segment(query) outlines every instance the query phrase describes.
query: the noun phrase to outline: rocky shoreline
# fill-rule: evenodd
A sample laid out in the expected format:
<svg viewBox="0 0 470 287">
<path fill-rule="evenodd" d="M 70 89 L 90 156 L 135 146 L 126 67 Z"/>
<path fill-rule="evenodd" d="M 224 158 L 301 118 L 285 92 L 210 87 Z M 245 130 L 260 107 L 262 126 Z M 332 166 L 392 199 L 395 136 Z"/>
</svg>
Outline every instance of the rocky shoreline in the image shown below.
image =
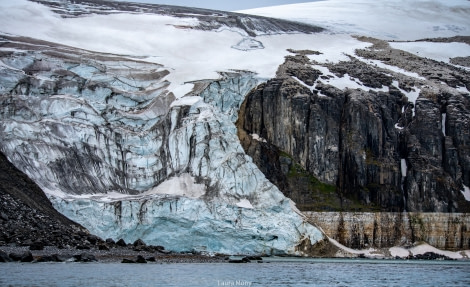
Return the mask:
<svg viewBox="0 0 470 287">
<path fill-rule="evenodd" d="M 42 250 L 31 250 L 25 246 L 0 246 L 0 263 L 42 263 L 46 262 L 65 263 L 87 263 L 91 262 L 102 263 L 144 264 L 148 263 L 161 264 L 190 263 L 190 264 L 205 263 L 270 263 L 269 257 L 265 258 L 258 256 L 232 256 L 220 254 L 214 255 L 207 255 L 192 253 L 154 252 L 145 250 L 137 250 L 130 245 L 125 247 L 118 247 L 107 250 L 101 250 L 98 248 L 92 248 L 87 250 L 73 249 L 60 249 L 54 246 L 47 246 Z M 429 251 L 422 254 L 410 255 L 404 257 L 396 256 L 369 256 L 363 253 L 349 254 L 344 254 L 340 257 L 326 257 L 329 258 L 373 259 L 380 260 L 431 260 L 468 261 L 469 259 L 465 257 L 458 259 Z M 282 257 L 274 257 L 273 262 L 282 261 Z"/>
<path fill-rule="evenodd" d="M 213 256 L 189 253 L 175 253 L 163 250 L 157 251 L 152 251 L 153 247 L 145 250 L 137 249 L 134 246 L 130 245 L 125 247 L 116 246 L 107 250 L 100 250 L 100 248 L 94 247 L 86 250 L 74 248 L 61 249 L 54 246 L 46 246 L 41 250 L 31 250 L 26 246 L 0 246 L 0 262 L 30 262 L 34 263 L 47 262 L 78 262 L 123 263 L 229 263 L 229 257 L 224 255 L 215 255 Z"/>
</svg>

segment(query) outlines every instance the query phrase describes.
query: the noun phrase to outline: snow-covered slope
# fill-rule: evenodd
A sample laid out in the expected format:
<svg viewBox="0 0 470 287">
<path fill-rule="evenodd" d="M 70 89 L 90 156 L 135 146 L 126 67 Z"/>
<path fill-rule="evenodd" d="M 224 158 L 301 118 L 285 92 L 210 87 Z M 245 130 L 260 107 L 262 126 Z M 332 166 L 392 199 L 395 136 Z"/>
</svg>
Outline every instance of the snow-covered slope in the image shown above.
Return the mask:
<svg viewBox="0 0 470 287">
<path fill-rule="evenodd" d="M 296 48 L 314 40 L 310 37 L 285 33 L 306 30 L 303 25 L 289 26 L 282 32 L 283 23 L 276 25 L 276 21 L 260 21 L 264 19 L 249 19 L 226 15 L 208 15 L 208 10 L 191 10 L 183 12 L 168 10 L 167 6 L 144 10 L 148 5 L 143 4 L 143 8 L 127 7 L 120 13 L 114 10 L 129 3 L 117 3 L 120 5 L 109 10 L 91 5 L 94 1 L 74 1 L 82 5 L 68 3 L 71 1 L 37 1 L 52 4 L 61 3 L 59 11 L 81 11 L 80 17 L 63 17 L 44 5 L 24 0 L 13 1 L 1 0 L 0 4 L 2 16 L 0 20 L 1 31 L 13 34 L 31 37 L 94 51 L 127 55 L 163 65 L 172 72 L 167 77 L 171 85 L 169 89 L 179 98 L 191 90 L 192 84 L 184 84 L 189 81 L 219 78 L 217 72 L 233 69 L 255 71 L 262 77 L 273 77 L 278 65 L 282 62 L 287 48 Z M 280 33 L 283 35 L 260 37 L 254 39 L 253 35 L 271 35 Z M 319 29 L 309 26 L 312 32 Z M 98 15 L 95 10 L 103 11 Z M 236 25 L 231 22 L 240 23 Z"/>
<path fill-rule="evenodd" d="M 449 62 L 449 58 L 458 57 L 466 57 L 470 55 L 470 45 L 465 43 L 447 42 L 440 43 L 430 42 L 403 42 L 423 39 L 460 36 L 470 36 L 470 24 L 468 20 L 470 13 L 470 1 L 458 0 L 427 0 L 411 1 L 405 0 L 375 1 L 353 0 L 349 1 L 333 0 L 315 2 L 276 6 L 239 11 L 241 13 L 277 18 L 311 24 L 326 28 L 327 32 L 337 35 L 347 34 L 352 35 L 368 36 L 389 41 L 403 41 L 389 44 L 394 48 L 410 52 L 422 57 L 426 57 L 439 61 Z M 335 46 L 341 42 L 336 42 L 331 46 Z"/>
<path fill-rule="evenodd" d="M 470 23 L 468 19 L 470 12 L 470 2 L 463 0 L 420 0 L 416 1 L 402 0 L 377 1 L 351 0 L 347 1 L 339 0 L 329 0 L 269 7 L 239 11 L 243 13 L 292 20 L 322 26 L 334 33 L 343 33 L 369 36 L 386 40 L 416 40 L 425 38 L 444 37 L 449 37 L 457 35 L 470 35 Z"/>
</svg>

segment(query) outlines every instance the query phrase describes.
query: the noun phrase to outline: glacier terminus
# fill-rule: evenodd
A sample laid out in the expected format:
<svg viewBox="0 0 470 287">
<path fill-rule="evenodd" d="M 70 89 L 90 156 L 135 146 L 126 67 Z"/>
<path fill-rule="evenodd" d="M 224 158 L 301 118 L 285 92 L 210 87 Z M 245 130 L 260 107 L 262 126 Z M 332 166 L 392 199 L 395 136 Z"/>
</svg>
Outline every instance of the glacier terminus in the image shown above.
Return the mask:
<svg viewBox="0 0 470 287">
<path fill-rule="evenodd" d="M 322 232 L 308 222 L 291 201 L 266 179 L 240 145 L 235 125 L 244 96 L 262 80 L 255 73 L 241 70 L 219 71 L 215 79 L 193 80 L 189 85 L 194 87 L 182 95 L 170 87 L 177 80 L 171 78 L 173 70 L 162 64 L 146 61 L 144 57 L 94 52 L 30 38 L 1 34 L 0 86 L 2 106 L 0 127 L 1 149 L 13 163 L 28 175 L 46 192 L 56 209 L 100 237 L 126 240 L 130 242 L 140 238 L 148 244 L 161 245 L 172 251 L 191 251 L 232 254 L 304 254 L 305 250 L 298 247 L 301 243 L 312 245 L 325 238 Z M 41 2 L 71 4 L 69 1 L 36 1 Z M 48 11 L 57 20 L 68 21 Z M 168 16 L 153 15 L 157 19 Z M 248 33 L 239 30 L 236 35 Z"/>
</svg>

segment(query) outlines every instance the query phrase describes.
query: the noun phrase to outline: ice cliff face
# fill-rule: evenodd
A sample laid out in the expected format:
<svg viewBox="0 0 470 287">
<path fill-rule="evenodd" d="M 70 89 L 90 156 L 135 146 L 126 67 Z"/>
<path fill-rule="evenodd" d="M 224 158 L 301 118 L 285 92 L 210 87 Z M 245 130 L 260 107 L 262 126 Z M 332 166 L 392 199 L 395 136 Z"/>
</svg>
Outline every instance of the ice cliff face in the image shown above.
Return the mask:
<svg viewBox="0 0 470 287">
<path fill-rule="evenodd" d="M 300 254 L 295 246 L 304 240 L 314 243 L 324 238 L 320 231 L 304 221 L 290 200 L 286 198 L 263 175 L 244 152 L 237 138 L 235 125 L 238 109 L 245 96 L 258 82 L 250 72 L 221 73 L 219 80 L 197 82 L 194 94 L 178 99 L 166 89 L 169 84 L 164 78 L 169 72 L 162 66 L 120 56 L 95 53 L 23 38 L 4 35 L 1 40 L 2 48 L 0 74 L 1 103 L 0 149 L 18 167 L 38 183 L 48 194 L 55 207 L 70 218 L 84 225 L 92 232 L 103 237 L 123 238 L 130 241 L 140 238 L 149 244 L 162 245 L 174 251 L 198 251 L 232 253 Z"/>
</svg>

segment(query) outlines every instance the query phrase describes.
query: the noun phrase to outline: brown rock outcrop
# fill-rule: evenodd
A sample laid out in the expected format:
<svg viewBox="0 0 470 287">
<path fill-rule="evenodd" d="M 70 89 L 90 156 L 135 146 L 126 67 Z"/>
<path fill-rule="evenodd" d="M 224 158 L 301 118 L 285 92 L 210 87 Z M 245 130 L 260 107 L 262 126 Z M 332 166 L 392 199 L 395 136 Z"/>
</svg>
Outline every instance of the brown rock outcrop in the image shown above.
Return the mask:
<svg viewBox="0 0 470 287">
<path fill-rule="evenodd" d="M 408 213 L 392 212 L 365 213 L 361 212 L 305 212 L 305 214 L 323 230 L 329 237 L 334 239 L 348 247 L 356 249 L 363 249 L 371 247 L 380 248 L 385 248 L 395 246 L 408 246 L 416 242 L 424 241 L 437 248 L 448 250 L 465 250 L 470 248 L 470 217 L 465 213 L 426 213 L 412 212 Z"/>
</svg>

